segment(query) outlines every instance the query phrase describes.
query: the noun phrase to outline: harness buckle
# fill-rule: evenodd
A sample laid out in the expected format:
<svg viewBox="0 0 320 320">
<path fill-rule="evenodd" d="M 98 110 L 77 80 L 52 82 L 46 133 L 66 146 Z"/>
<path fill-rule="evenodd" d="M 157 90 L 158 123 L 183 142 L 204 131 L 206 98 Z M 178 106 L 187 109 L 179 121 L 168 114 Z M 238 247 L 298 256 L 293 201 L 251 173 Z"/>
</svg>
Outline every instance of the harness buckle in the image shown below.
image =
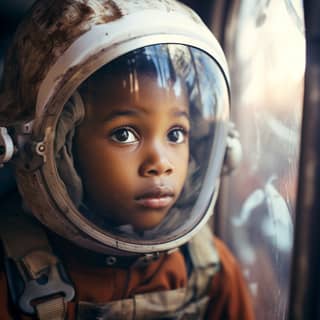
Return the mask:
<svg viewBox="0 0 320 320">
<path fill-rule="evenodd" d="M 21 274 L 18 269 L 13 261 L 6 261 L 7 276 L 8 276 L 10 290 L 12 297 L 14 303 L 18 305 L 21 311 L 29 315 L 33 315 L 36 314 L 35 301 L 42 299 L 45 301 L 49 300 L 52 296 L 62 295 L 65 302 L 71 301 L 75 295 L 75 290 L 68 278 L 64 269 L 61 263 L 51 265 L 35 279 L 31 279 Z M 19 275 L 19 281 L 17 281 L 17 275 Z"/>
</svg>

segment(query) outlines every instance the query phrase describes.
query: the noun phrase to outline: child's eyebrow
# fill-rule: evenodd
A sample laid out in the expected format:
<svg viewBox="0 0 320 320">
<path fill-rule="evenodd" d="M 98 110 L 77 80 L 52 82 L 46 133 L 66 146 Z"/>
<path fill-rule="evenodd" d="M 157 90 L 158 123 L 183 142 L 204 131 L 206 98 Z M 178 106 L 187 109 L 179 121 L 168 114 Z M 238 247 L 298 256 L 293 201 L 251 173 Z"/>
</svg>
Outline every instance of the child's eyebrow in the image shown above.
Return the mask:
<svg viewBox="0 0 320 320">
<path fill-rule="evenodd" d="M 175 117 L 185 117 L 189 122 L 190 120 L 190 116 L 188 112 L 187 111 L 178 109 L 179 110 L 174 110 L 173 115 Z"/>
<path fill-rule="evenodd" d="M 106 117 L 104 117 L 103 121 L 106 122 L 112 121 L 114 119 L 118 117 L 125 116 L 137 116 L 137 115 L 142 112 L 140 110 L 132 109 L 124 109 L 120 110 L 114 110 L 109 113 Z"/>
</svg>

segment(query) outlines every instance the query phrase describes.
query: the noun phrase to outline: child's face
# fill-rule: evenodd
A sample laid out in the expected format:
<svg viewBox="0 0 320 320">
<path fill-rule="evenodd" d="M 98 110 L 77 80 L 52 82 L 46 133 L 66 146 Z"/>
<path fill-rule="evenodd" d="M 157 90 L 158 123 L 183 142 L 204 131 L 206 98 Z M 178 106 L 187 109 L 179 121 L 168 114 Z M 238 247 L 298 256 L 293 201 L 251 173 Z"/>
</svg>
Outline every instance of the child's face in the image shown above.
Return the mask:
<svg viewBox="0 0 320 320">
<path fill-rule="evenodd" d="M 76 157 L 78 165 L 78 169 L 84 185 L 86 204 L 97 213 L 105 216 L 116 225 L 125 224 L 130 224 L 137 230 L 142 230 L 154 227 L 159 224 L 176 201 L 183 187 L 187 175 L 189 152 L 188 132 L 190 131 L 188 102 L 184 90 L 174 90 L 174 86 L 159 87 L 156 77 L 140 76 L 135 83 L 139 90 L 128 83 L 120 76 L 116 76 L 106 83 L 105 87 L 94 95 L 90 95 L 85 99 L 86 109 L 86 118 L 77 130 L 76 137 Z"/>
</svg>

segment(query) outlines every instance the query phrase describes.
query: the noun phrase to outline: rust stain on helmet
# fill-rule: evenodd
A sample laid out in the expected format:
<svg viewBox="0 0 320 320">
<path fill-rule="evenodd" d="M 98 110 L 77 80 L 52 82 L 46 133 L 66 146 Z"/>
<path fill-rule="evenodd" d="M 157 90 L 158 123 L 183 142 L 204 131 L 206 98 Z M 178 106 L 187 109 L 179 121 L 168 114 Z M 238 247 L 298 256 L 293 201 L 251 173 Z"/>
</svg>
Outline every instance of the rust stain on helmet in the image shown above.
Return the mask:
<svg viewBox="0 0 320 320">
<path fill-rule="evenodd" d="M 50 68 L 56 61 L 61 54 L 82 34 L 91 29 L 92 26 L 109 22 L 121 18 L 122 14 L 120 10 L 114 1 L 98 0 L 39 0 L 35 4 L 30 12 L 25 18 L 18 28 L 12 44 L 8 51 L 4 66 L 4 75 L 0 91 L 0 125 L 11 125 L 23 121 L 30 121 L 34 116 L 37 93 L 41 82 Z"/>
</svg>

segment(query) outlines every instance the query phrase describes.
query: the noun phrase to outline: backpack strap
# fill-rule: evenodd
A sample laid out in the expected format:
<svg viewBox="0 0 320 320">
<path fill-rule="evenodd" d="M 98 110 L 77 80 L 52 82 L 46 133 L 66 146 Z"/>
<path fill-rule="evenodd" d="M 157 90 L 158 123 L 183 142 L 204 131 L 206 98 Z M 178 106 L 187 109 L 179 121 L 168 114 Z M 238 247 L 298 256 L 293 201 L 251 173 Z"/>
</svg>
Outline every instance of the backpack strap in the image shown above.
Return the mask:
<svg viewBox="0 0 320 320">
<path fill-rule="evenodd" d="M 192 271 L 191 276 L 189 280 L 189 286 L 193 286 L 193 292 L 194 298 L 201 297 L 205 295 L 209 290 L 209 286 L 211 285 L 211 281 L 209 281 L 220 269 L 220 260 L 216 249 L 214 244 L 213 235 L 209 225 L 205 225 L 187 244 L 188 254 L 190 258 Z"/>
<path fill-rule="evenodd" d="M 73 286 L 68 278 L 60 261 L 53 253 L 48 241 L 44 228 L 31 216 L 20 212 L 5 210 L 6 212 L 1 212 L 0 236 L 2 240 L 5 253 L 5 266 L 9 290 L 13 303 L 24 313 L 31 315 L 37 314 L 38 319 L 55 320 L 61 320 L 65 319 L 66 311 L 66 303 L 73 299 L 75 292 Z"/>
</svg>

